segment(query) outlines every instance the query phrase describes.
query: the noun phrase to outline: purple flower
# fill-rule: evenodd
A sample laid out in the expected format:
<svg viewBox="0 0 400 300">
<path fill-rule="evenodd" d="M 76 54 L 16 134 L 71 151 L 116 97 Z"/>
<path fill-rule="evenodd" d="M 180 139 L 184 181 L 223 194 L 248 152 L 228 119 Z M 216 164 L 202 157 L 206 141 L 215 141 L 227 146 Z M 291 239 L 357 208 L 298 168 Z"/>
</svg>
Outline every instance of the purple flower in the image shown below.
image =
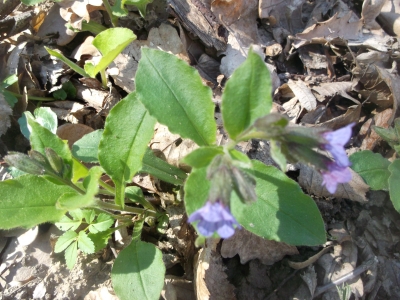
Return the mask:
<svg viewBox="0 0 400 300">
<path fill-rule="evenodd" d="M 352 177 L 351 170 L 347 167 L 342 167 L 337 164 L 333 162 L 331 162 L 328 166 L 328 170 L 322 170 L 321 173 L 323 177 L 323 181 L 322 185 L 325 186 L 328 191 L 332 194 L 334 194 L 336 190 L 339 183 L 346 183 L 350 181 Z"/>
<path fill-rule="evenodd" d="M 347 167 L 351 165 L 345 150 L 344 147 L 349 140 L 352 134 L 352 128 L 356 123 L 352 123 L 342 128 L 335 131 L 326 132 L 321 136 L 328 142 L 322 146 L 323 148 L 331 153 L 339 167 Z"/>
<path fill-rule="evenodd" d="M 192 222 L 199 221 L 197 226 L 199 231 L 203 236 L 208 237 L 212 236 L 216 232 L 223 238 L 228 238 L 233 235 L 235 230 L 233 226 L 241 227 L 230 212 L 228 208 L 219 201 L 212 203 L 208 200 L 207 203 L 201 208 L 192 213 L 188 218 L 188 222 Z"/>
</svg>

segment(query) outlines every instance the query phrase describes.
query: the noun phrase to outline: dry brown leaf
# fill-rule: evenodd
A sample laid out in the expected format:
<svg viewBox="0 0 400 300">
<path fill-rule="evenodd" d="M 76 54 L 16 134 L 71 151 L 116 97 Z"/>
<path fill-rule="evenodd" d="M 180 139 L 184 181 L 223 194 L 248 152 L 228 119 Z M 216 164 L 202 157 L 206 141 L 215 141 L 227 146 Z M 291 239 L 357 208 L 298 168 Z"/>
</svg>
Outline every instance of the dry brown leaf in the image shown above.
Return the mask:
<svg viewBox="0 0 400 300">
<path fill-rule="evenodd" d="M 337 129 L 345 126 L 348 124 L 355 122 L 357 123 L 359 120 L 361 112 L 361 107 L 362 109 L 361 103 L 357 105 L 349 106 L 345 114 L 343 114 L 337 117 L 331 119 L 327 121 L 320 121 L 322 122 L 314 125 L 317 127 L 324 127 L 332 129 Z"/>
<path fill-rule="evenodd" d="M 380 76 L 390 89 L 391 95 L 393 98 L 393 112 L 388 124 L 392 124 L 393 120 L 398 117 L 400 116 L 400 78 L 397 74 L 393 74 L 388 71 L 388 70 L 378 67 L 377 66 L 377 70 Z"/>
<path fill-rule="evenodd" d="M 215 250 L 220 239 L 210 239 L 211 245 L 207 244 L 205 248 L 200 249 L 195 262 L 195 276 L 194 280 L 196 295 L 197 299 L 207 300 L 212 299 L 219 299 L 217 300 L 230 299 L 235 300 L 236 298 L 234 291 L 235 289 L 233 285 L 229 283 L 222 260 L 222 257 Z"/>
<path fill-rule="evenodd" d="M 237 230 L 233 236 L 227 239 L 223 240 L 221 250 L 222 257 L 227 258 L 231 258 L 238 254 L 240 257 L 240 262 L 244 264 L 253 259 L 259 259 L 262 264 L 271 265 L 280 260 L 286 255 L 294 255 L 299 253 L 296 247 L 280 242 L 264 239 L 244 229 Z"/>
<path fill-rule="evenodd" d="M 300 164 L 300 174 L 298 180 L 300 186 L 306 190 L 308 194 L 315 195 L 319 197 L 332 197 L 348 199 L 353 201 L 362 202 L 367 202 L 366 194 L 369 189 L 369 187 L 357 173 L 350 169 L 352 174 L 352 178 L 350 182 L 343 184 L 338 184 L 336 192 L 334 194 L 330 194 L 322 185 L 323 179 L 321 174 L 313 168 L 304 164 Z"/>
<path fill-rule="evenodd" d="M 336 14 L 327 21 L 318 23 L 311 26 L 305 29 L 302 33 L 296 34 L 296 39 L 293 44 L 294 47 L 298 48 L 304 45 L 309 44 L 317 43 L 318 44 L 324 44 L 338 38 L 341 40 L 358 40 L 361 33 L 362 23 L 361 21 L 353 22 L 349 23 L 350 17 L 351 19 L 353 13 L 351 11 L 340 19 L 337 14 Z"/>
<path fill-rule="evenodd" d="M 211 10 L 217 18 L 217 19 L 221 21 L 228 26 L 242 18 L 244 18 L 250 13 L 258 6 L 258 0 L 211 0 Z"/>
<path fill-rule="evenodd" d="M 387 0 L 372 0 L 374 1 L 368 0 L 370 1 L 364 1 L 363 5 L 362 6 L 361 19 L 364 23 L 365 28 L 370 28 L 375 29 L 379 28 L 379 24 L 375 21 L 376 17 L 380 14 L 382 8 L 386 1 Z"/>
<path fill-rule="evenodd" d="M 360 138 L 363 138 L 362 144 L 360 147 L 361 150 L 370 150 L 372 151 L 375 147 L 382 139 L 372 128 L 373 125 L 380 127 L 387 128 L 389 127 L 389 120 L 393 114 L 391 109 L 387 109 L 377 114 L 372 118 L 371 118 L 364 123 L 360 130 L 359 134 Z"/>
<path fill-rule="evenodd" d="M 290 79 L 287 84 L 293 92 L 301 104 L 301 106 L 307 110 L 308 111 L 312 111 L 316 108 L 317 104 L 316 98 L 315 97 L 309 88 L 302 80 L 294 81 Z"/>
<path fill-rule="evenodd" d="M 195 299 L 194 289 L 193 284 L 192 282 L 181 278 L 170 275 L 167 275 L 165 280 L 165 284 L 162 292 L 161 291 L 161 296 L 166 300 L 170 300 L 191 299 Z"/>
<path fill-rule="evenodd" d="M 318 101 L 322 102 L 331 98 L 339 94 L 350 92 L 352 87 L 352 82 L 333 82 L 329 83 L 322 83 L 317 86 L 312 86 L 311 90 Z"/>
<path fill-rule="evenodd" d="M 101 54 L 98 50 L 92 43 L 94 39 L 94 37 L 92 36 L 88 36 L 83 43 L 78 46 L 73 52 L 71 55 L 71 57 L 72 57 L 78 61 L 81 60 L 82 56 L 85 55 L 89 55 L 90 57 L 97 56 L 101 56 Z"/>
<path fill-rule="evenodd" d="M 379 23 L 386 32 L 390 35 L 400 37 L 400 13 L 385 12 L 381 12 L 378 18 L 377 19 Z"/>
<path fill-rule="evenodd" d="M 71 42 L 77 33 L 71 30 L 66 27 L 67 23 L 60 15 L 60 6 L 56 2 L 48 13 L 42 25 L 41 25 L 37 34 L 38 37 L 44 37 L 50 34 L 54 34 L 58 33 L 59 37 L 57 39 L 57 45 L 63 46 Z"/>
<path fill-rule="evenodd" d="M 71 124 L 67 123 L 62 125 L 57 128 L 57 134 L 61 139 L 69 141 L 68 142 L 68 144 L 70 148 L 71 148 L 73 144 L 87 134 L 94 131 L 93 128 L 83 124 Z"/>
<path fill-rule="evenodd" d="M 141 47 L 145 46 L 147 47 L 159 49 L 173 54 L 186 61 L 189 61 L 186 51 L 175 28 L 167 24 L 163 24 L 158 28 L 152 28 L 149 33 L 147 41 L 136 40 L 129 44 L 116 58 L 113 63 L 111 63 L 107 71 L 113 78 L 116 84 L 129 93 L 135 91 L 135 85 L 134 80 L 140 58 L 141 58 Z"/>
<path fill-rule="evenodd" d="M 283 104 L 282 107 L 285 111 L 284 112 L 289 118 L 291 123 L 295 123 L 296 124 L 302 110 L 300 102 L 299 102 L 297 97 L 293 97 L 293 98 Z"/>
<path fill-rule="evenodd" d="M 84 20 L 89 23 L 90 19 L 90 13 L 95 11 L 102 10 L 106 10 L 103 6 L 103 2 L 100 0 L 67 0 L 59 2 L 60 8 L 60 15 L 65 21 L 70 23 L 74 28 L 78 29 L 82 29 L 82 21 Z"/>
</svg>

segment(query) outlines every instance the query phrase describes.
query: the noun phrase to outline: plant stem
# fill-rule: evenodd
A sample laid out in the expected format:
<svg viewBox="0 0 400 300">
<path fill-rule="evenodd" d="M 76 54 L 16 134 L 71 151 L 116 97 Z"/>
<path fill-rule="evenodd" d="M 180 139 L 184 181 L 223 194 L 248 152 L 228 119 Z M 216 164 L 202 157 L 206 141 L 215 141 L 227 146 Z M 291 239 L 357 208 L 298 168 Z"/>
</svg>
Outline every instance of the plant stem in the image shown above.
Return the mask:
<svg viewBox="0 0 400 300">
<path fill-rule="evenodd" d="M 107 76 L 105 70 L 106 69 L 103 69 L 100 71 L 102 84 L 104 88 L 107 88 Z"/>
<path fill-rule="evenodd" d="M 42 101 L 54 101 L 57 100 L 51 97 L 43 97 L 31 96 L 27 95 L 27 96 L 29 100 Z M 16 97 L 21 98 L 23 97 L 23 95 L 9 91 L 8 92 Z"/>
<path fill-rule="evenodd" d="M 114 188 L 106 183 L 100 179 L 99 180 L 99 185 L 109 192 L 112 194 L 110 195 L 115 195 L 115 188 Z"/>
<path fill-rule="evenodd" d="M 107 28 L 102 25 L 98 23 L 93 21 L 89 21 L 89 22 L 84 21 L 83 23 L 82 21 L 82 31 L 89 31 L 96 35 L 103 31 L 107 29 Z"/>
<path fill-rule="evenodd" d="M 118 22 L 118 18 L 117 17 L 113 15 L 111 6 L 110 5 L 108 1 L 109 0 L 103 0 L 103 3 L 106 10 L 109 16 L 112 23 L 113 27 L 116 27 Z"/>
<path fill-rule="evenodd" d="M 111 203 L 100 201 L 96 201 L 95 204 L 98 207 L 104 209 L 119 211 L 123 211 L 132 213 L 137 214 L 144 214 L 149 216 L 156 217 L 156 212 L 151 210 L 126 206 L 123 209 L 122 207 Z"/>
</svg>

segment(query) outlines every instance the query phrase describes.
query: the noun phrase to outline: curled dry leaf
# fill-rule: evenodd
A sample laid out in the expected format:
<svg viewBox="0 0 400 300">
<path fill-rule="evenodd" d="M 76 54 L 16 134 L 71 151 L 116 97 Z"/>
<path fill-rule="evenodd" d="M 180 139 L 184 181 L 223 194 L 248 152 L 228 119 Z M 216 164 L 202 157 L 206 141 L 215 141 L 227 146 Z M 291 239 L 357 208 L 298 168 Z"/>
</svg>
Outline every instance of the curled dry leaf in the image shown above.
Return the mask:
<svg viewBox="0 0 400 300">
<path fill-rule="evenodd" d="M 316 108 L 317 104 L 316 98 L 315 97 L 309 88 L 302 80 L 294 81 L 290 79 L 287 84 L 299 101 L 300 102 L 302 107 L 306 109 L 308 111 L 312 111 Z"/>
<path fill-rule="evenodd" d="M 386 1 L 387 0 L 375 0 L 373 1 L 364 1 L 363 5 L 362 6 L 361 19 L 364 23 L 364 26 L 367 28 L 375 29 L 379 28 L 379 25 L 375 22 L 376 17 L 380 14 L 382 8 Z"/>
<path fill-rule="evenodd" d="M 244 229 L 237 230 L 233 236 L 227 239 L 223 240 L 221 250 L 222 257 L 227 258 L 231 258 L 238 254 L 240 258 L 241 263 L 244 264 L 253 259 L 259 259 L 262 264 L 271 265 L 280 260 L 286 255 L 294 255 L 299 253 L 296 247 L 280 242 L 264 239 Z"/>
<path fill-rule="evenodd" d="M 322 83 L 317 86 L 312 86 L 311 90 L 318 101 L 322 102 L 331 98 L 337 95 L 342 95 L 343 93 L 347 93 L 351 91 L 352 86 L 352 82 L 332 82 L 330 83 Z"/>
<path fill-rule="evenodd" d="M 60 9 L 60 15 L 65 21 L 70 23 L 73 27 L 78 29 L 82 29 L 82 21 L 90 22 L 90 13 L 97 10 L 105 10 L 102 0 L 65 0 L 60 2 L 59 1 Z"/>
<path fill-rule="evenodd" d="M 58 3 L 55 3 L 48 13 L 42 25 L 40 27 L 37 36 L 42 38 L 48 35 L 58 33 L 59 37 L 57 39 L 57 45 L 63 46 L 71 42 L 77 33 L 71 30 L 66 27 L 67 21 L 62 18 L 60 14 L 60 7 Z"/>
<path fill-rule="evenodd" d="M 373 129 L 372 126 L 376 126 L 385 128 L 389 128 L 389 121 L 392 115 L 392 109 L 387 109 L 377 114 L 372 118 L 366 121 L 361 128 L 359 134 L 360 138 L 363 138 L 362 144 L 360 147 L 361 150 L 370 150 L 372 151 L 375 147 L 382 139 Z"/>
<path fill-rule="evenodd" d="M 320 173 L 315 170 L 315 169 L 303 164 L 300 164 L 300 174 L 298 180 L 300 186 L 306 190 L 310 194 L 315 195 L 319 197 L 334 197 L 348 199 L 353 201 L 362 202 L 367 202 L 366 193 L 369 189 L 369 187 L 357 173 L 352 170 L 350 170 L 352 174 L 352 178 L 350 182 L 345 184 L 338 184 L 337 190 L 334 194 L 330 194 L 322 185 L 323 179 Z"/>
</svg>

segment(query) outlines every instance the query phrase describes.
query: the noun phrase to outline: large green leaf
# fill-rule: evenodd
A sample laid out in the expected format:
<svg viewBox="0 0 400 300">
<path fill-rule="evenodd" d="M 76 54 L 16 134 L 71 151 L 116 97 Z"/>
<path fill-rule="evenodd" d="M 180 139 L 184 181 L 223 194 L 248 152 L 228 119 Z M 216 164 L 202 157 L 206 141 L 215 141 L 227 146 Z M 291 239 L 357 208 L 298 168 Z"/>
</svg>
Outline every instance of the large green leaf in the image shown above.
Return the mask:
<svg viewBox="0 0 400 300">
<path fill-rule="evenodd" d="M 140 100 L 145 106 L 151 115 L 155 117 L 161 123 L 167 126 L 171 132 L 179 134 L 184 138 L 190 138 L 199 145 L 211 145 L 215 143 L 216 139 L 216 124 L 214 118 L 214 105 L 212 102 L 212 94 L 210 88 L 203 85 L 200 77 L 197 71 L 173 55 L 157 50 L 146 48 L 142 48 L 142 55 L 136 75 L 136 83 L 137 93 Z"/>
<path fill-rule="evenodd" d="M 126 28 L 110 28 L 98 34 L 94 39 L 92 43 L 102 54 L 101 60 L 94 66 L 90 63 L 85 63 L 85 70 L 90 76 L 94 78 L 99 71 L 105 70 L 110 63 L 133 41 L 136 39 L 136 35 L 130 29 Z"/>
<path fill-rule="evenodd" d="M 396 159 L 398 160 L 393 161 L 391 165 L 389 166 L 389 170 L 391 174 L 388 181 L 389 185 L 389 192 L 390 198 L 395 208 L 399 213 L 400 211 L 400 159 Z"/>
<path fill-rule="evenodd" d="M 125 182 L 130 181 L 135 174 L 141 169 L 143 157 L 147 148 L 147 145 L 153 135 L 153 131 L 155 123 L 155 119 L 151 117 L 143 105 L 136 97 L 135 93 L 131 93 L 111 110 L 107 118 L 103 135 L 99 147 L 99 160 L 101 165 L 113 180 L 116 188 L 116 204 L 123 205 Z"/>
<path fill-rule="evenodd" d="M 113 287 L 116 294 L 121 300 L 158 300 L 164 284 L 165 266 L 162 259 L 162 252 L 152 244 L 133 240 L 131 244 L 120 252 L 114 263 L 111 275 Z"/>
<path fill-rule="evenodd" d="M 201 147 L 193 151 L 187 155 L 183 158 L 182 162 L 194 168 L 202 168 L 208 166 L 214 158 L 216 156 L 224 153 L 224 152 L 222 147 L 218 147 L 214 146 L 216 147 Z"/>
<path fill-rule="evenodd" d="M 32 149 L 37 151 L 46 156 L 45 148 L 50 148 L 54 150 L 63 160 L 65 164 L 69 166 L 69 170 L 66 177 L 71 178 L 72 174 L 72 156 L 68 144 L 64 142 L 57 136 L 34 120 L 30 113 L 25 112 L 25 116 L 30 127 L 30 141 Z"/>
<path fill-rule="evenodd" d="M 75 142 L 72 148 L 72 153 L 75 157 L 84 162 L 88 162 L 92 163 L 98 161 L 98 152 L 99 144 L 104 130 L 97 130 L 83 136 L 82 138 Z"/>
<path fill-rule="evenodd" d="M 358 173 L 370 187 L 373 190 L 388 190 L 388 180 L 390 173 L 388 169 L 390 162 L 378 153 L 374 153 L 369 150 L 353 153 L 349 158 L 352 164 L 351 167 L 354 171 Z"/>
<path fill-rule="evenodd" d="M 187 176 L 185 172 L 174 166 L 155 156 L 155 155 L 151 149 L 147 148 L 147 149 L 143 158 L 142 165 L 140 172 L 147 173 L 154 176 L 163 181 L 177 185 L 183 185 L 184 182 Z"/>
<path fill-rule="evenodd" d="M 269 72 L 260 56 L 250 50 L 247 58 L 245 62 L 235 70 L 231 77 L 226 84 L 224 92 L 222 96 L 222 115 L 225 128 L 229 134 L 230 138 L 235 139 L 246 129 L 255 122 L 255 120 L 269 113 L 272 105 L 271 86 L 272 86 Z"/>
<path fill-rule="evenodd" d="M 55 205 L 58 198 L 63 194 L 73 190 L 69 187 L 61 185 L 56 185 L 43 178 L 32 175 L 24 175 L 14 179 L 0 182 L 0 189 L 1 193 L 0 200 L 0 228 L 4 229 L 8 229 L 16 227 L 31 227 L 41 223 L 58 221 L 67 212 L 64 210 L 58 210 Z"/>
<path fill-rule="evenodd" d="M 254 177 L 256 181 L 256 193 L 258 198 L 256 202 L 250 204 L 246 204 L 241 201 L 234 191 L 232 194 L 231 201 L 231 209 L 232 213 L 240 224 L 246 229 L 264 238 L 283 242 L 294 245 L 317 245 L 325 243 L 325 233 L 323 221 L 317 207 L 312 199 L 308 196 L 304 194 L 298 184 L 289 178 L 282 172 L 274 167 L 265 165 L 258 161 L 253 161 L 254 170 L 248 170 Z M 188 215 L 203 206 L 207 199 L 210 184 L 206 179 L 206 168 L 195 169 L 190 175 L 185 186 L 185 204 Z"/>
</svg>

